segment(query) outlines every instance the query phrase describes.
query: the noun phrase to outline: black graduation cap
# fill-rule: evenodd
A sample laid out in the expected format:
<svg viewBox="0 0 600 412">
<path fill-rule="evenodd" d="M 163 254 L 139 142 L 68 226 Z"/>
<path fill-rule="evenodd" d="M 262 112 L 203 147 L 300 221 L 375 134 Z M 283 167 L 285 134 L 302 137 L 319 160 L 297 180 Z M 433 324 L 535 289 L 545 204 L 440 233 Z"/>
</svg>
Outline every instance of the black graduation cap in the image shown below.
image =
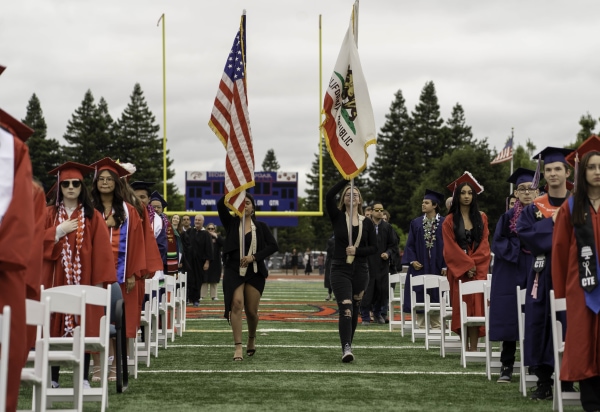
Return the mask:
<svg viewBox="0 0 600 412">
<path fill-rule="evenodd" d="M 443 201 L 444 196 L 441 194 L 435 191 L 428 189 L 427 188 L 424 197 L 424 199 L 428 199 L 437 204 L 441 206 Z"/>
<path fill-rule="evenodd" d="M 519 167 L 514 172 L 507 180 L 508 183 L 512 183 L 517 186 L 523 183 L 528 182 L 533 182 L 534 177 L 536 172 L 533 170 L 528 169 Z M 543 174 L 540 174 L 540 179 L 543 178 Z"/>
<path fill-rule="evenodd" d="M 155 182 L 153 182 L 135 181 L 135 182 L 130 183 L 130 185 L 134 191 L 137 190 L 146 190 L 149 196 L 151 192 L 151 187 L 155 185 Z"/>
<path fill-rule="evenodd" d="M 569 149 L 553 147 L 547 147 L 541 151 L 533 157 L 533 160 L 538 160 L 535 174 L 533 179 L 531 188 L 535 189 L 538 188 L 541 177 L 540 168 L 541 170 L 541 160 L 546 164 L 558 162 L 567 163 L 565 157 L 571 153 L 574 149 Z"/>
<path fill-rule="evenodd" d="M 161 204 L 163 208 L 165 208 L 169 205 L 168 204 L 165 199 L 161 196 L 159 192 L 155 191 L 151 193 L 150 198 L 150 202 L 152 202 L 154 200 L 158 200 Z"/>
</svg>

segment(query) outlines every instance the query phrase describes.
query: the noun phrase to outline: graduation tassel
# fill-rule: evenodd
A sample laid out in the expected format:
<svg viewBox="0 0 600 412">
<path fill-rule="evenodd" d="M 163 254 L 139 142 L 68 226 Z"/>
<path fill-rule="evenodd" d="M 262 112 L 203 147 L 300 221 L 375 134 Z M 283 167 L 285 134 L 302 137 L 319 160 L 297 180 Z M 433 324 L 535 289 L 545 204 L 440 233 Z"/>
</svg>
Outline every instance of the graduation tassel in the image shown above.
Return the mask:
<svg viewBox="0 0 600 412">
<path fill-rule="evenodd" d="M 538 189 L 538 187 L 540 182 L 540 178 L 541 158 L 541 153 L 538 157 L 538 160 L 535 173 L 532 181 L 531 188 L 532 190 Z"/>
</svg>

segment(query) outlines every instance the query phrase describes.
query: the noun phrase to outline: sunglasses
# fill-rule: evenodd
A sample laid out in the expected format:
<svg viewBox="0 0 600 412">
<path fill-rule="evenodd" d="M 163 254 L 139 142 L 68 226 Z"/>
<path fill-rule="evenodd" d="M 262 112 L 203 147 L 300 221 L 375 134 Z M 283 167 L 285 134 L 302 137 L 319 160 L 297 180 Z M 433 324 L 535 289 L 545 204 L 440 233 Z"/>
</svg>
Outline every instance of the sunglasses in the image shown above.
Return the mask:
<svg viewBox="0 0 600 412">
<path fill-rule="evenodd" d="M 207 227 L 207 230 L 211 231 L 215 230 L 215 227 Z"/>
<path fill-rule="evenodd" d="M 79 188 L 81 185 L 81 181 L 77 180 L 65 180 L 60 183 L 61 187 L 65 189 L 69 188 L 72 185 L 73 188 Z"/>
</svg>

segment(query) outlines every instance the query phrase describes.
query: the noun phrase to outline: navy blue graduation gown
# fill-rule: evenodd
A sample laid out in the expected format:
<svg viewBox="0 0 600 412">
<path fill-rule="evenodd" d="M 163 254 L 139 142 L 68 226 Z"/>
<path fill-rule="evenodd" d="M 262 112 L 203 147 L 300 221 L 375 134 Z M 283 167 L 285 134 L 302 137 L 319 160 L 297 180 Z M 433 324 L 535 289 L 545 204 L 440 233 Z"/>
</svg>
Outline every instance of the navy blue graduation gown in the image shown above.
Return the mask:
<svg viewBox="0 0 600 412">
<path fill-rule="evenodd" d="M 441 215 L 435 234 L 435 240 L 433 248 L 429 249 L 425 246 L 425 237 L 423 225 L 423 215 L 411 221 L 409 232 L 402 260 L 402 265 L 408 265 L 407 275 L 404 293 L 403 311 L 410 314 L 411 296 L 410 277 L 428 274 L 434 274 L 441 275 L 442 269 L 446 267 L 443 255 L 443 248 L 442 225 L 445 218 Z M 424 302 L 423 290 L 424 286 L 417 286 L 415 290 L 417 297 L 417 302 Z M 439 291 L 437 289 L 430 291 L 431 302 L 439 302 Z M 423 266 L 422 270 L 415 270 L 409 262 L 416 261 L 420 262 Z"/>
<path fill-rule="evenodd" d="M 527 284 L 527 276 L 533 265 L 533 255 L 521 247 L 521 243 L 516 233 L 510 231 L 510 222 L 514 216 L 515 210 L 511 209 L 500 217 L 495 230 L 491 249 L 494 254 L 494 261 L 490 303 L 490 316 L 489 335 L 491 341 L 518 341 L 519 337 L 518 330 L 518 319 L 516 287 L 525 288 Z"/>
<path fill-rule="evenodd" d="M 551 217 L 536 217 L 536 213 L 540 213 L 533 203 L 524 208 L 517 222 L 517 232 L 520 239 L 526 248 L 531 251 L 534 261 L 536 256 L 545 255 L 546 259 L 544 268 L 539 274 L 536 299 L 532 295 L 536 273 L 533 268 L 527 272 L 527 290 L 525 308 L 525 343 L 524 354 L 526 366 L 534 366 L 545 365 L 554 366 L 549 293 L 552 288 L 551 261 L 552 241 L 554 224 Z M 562 324 L 566 326 L 565 318 L 559 314 Z"/>
</svg>

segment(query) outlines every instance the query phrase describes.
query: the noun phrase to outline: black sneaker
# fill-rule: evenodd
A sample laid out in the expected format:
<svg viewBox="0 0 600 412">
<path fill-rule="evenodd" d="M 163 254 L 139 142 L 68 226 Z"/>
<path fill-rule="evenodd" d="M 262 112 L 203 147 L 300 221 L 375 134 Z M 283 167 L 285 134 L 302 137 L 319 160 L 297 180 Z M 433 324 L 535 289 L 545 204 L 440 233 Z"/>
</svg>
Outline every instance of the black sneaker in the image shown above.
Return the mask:
<svg viewBox="0 0 600 412">
<path fill-rule="evenodd" d="M 378 324 L 385 324 L 385 320 L 382 315 L 377 315 L 376 318 Z"/>
<path fill-rule="evenodd" d="M 501 369 L 500 373 L 500 377 L 498 378 L 497 383 L 510 383 L 512 379 L 513 369 L 513 367 L 509 366 L 503 366 Z"/>
<path fill-rule="evenodd" d="M 540 384 L 531 395 L 531 399 L 534 400 L 552 400 L 553 398 L 553 388 L 551 384 Z"/>
<path fill-rule="evenodd" d="M 346 344 L 343 351 L 342 362 L 347 363 L 354 361 L 354 356 L 352 352 L 351 346 L 348 344 Z"/>
</svg>

